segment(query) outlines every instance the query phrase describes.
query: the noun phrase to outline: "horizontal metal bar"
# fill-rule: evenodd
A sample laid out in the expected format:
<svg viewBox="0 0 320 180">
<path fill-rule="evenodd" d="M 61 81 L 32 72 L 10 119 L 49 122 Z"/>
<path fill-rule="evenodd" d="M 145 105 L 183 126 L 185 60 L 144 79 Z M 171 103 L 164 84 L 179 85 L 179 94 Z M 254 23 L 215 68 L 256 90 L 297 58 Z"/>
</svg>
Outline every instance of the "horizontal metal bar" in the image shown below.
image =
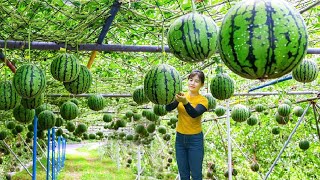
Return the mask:
<svg viewBox="0 0 320 180">
<path fill-rule="evenodd" d="M 67 45 L 67 50 L 89 51 L 111 51 L 130 52 L 162 52 L 161 46 L 147 45 L 131 45 L 109 44 L 79 44 L 78 47 Z M 39 42 L 35 41 L 30 43 L 30 47 L 31 49 L 44 50 L 60 50 L 61 48 L 65 48 L 65 44 L 63 43 L 58 44 L 53 42 Z M 4 48 L 5 44 L 6 43 L 7 44 L 6 48 L 9 49 L 24 49 L 28 48 L 28 42 L 26 41 L 15 41 L 9 40 L 6 42 L 4 40 L 0 40 L 0 48 Z M 169 47 L 165 45 L 165 51 L 169 53 Z"/>
<path fill-rule="evenodd" d="M 272 95 L 276 95 L 283 94 L 283 92 L 257 92 L 253 93 L 234 93 L 234 96 L 259 96 Z M 47 94 L 46 97 L 56 98 L 59 97 L 89 97 L 92 95 L 90 94 L 81 94 L 77 95 L 61 94 Z M 285 94 L 290 95 L 296 95 L 313 94 L 319 94 L 320 92 L 320 91 L 287 91 L 289 92 L 285 92 Z M 109 97 L 113 98 L 120 97 L 132 97 L 132 95 L 130 94 L 100 94 L 104 97 Z M 147 108 L 142 108 L 145 109 L 149 109 Z"/>
<path fill-rule="evenodd" d="M 54 98 L 61 97 L 89 97 L 93 94 L 80 94 L 76 95 L 64 94 L 47 94 L 46 97 L 50 97 Z M 99 94 L 102 95 L 104 97 L 132 97 L 132 95 L 130 94 Z"/>
<path fill-rule="evenodd" d="M 75 46 L 67 45 L 67 50 L 89 51 L 109 51 L 130 52 L 162 52 L 161 46 L 151 45 L 131 45 L 109 44 L 80 44 L 79 43 L 78 48 Z M 30 49 L 45 50 L 59 50 L 66 47 L 64 43 L 46 42 L 44 42 L 34 41 L 30 43 Z M 24 49 L 28 48 L 28 42 L 26 41 L 15 41 L 11 40 L 3 41 L 5 40 L 0 40 L 0 48 L 4 48 L 6 43 L 6 48 L 9 49 Z M 308 54 L 320 54 L 320 48 L 308 48 L 307 53 Z M 170 51 L 168 46 L 164 46 L 165 52 L 170 52 Z"/>
</svg>

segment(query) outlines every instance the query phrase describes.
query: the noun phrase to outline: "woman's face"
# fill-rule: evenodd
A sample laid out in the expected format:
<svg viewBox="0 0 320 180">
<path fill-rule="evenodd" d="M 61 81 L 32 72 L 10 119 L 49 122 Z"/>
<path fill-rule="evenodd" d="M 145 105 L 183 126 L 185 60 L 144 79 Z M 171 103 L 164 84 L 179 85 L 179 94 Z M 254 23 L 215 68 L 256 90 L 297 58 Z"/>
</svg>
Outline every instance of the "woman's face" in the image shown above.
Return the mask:
<svg viewBox="0 0 320 180">
<path fill-rule="evenodd" d="M 199 77 L 197 76 L 199 75 L 196 75 L 192 77 L 188 80 L 188 87 L 191 92 L 199 92 L 200 89 L 203 85 Z"/>
</svg>

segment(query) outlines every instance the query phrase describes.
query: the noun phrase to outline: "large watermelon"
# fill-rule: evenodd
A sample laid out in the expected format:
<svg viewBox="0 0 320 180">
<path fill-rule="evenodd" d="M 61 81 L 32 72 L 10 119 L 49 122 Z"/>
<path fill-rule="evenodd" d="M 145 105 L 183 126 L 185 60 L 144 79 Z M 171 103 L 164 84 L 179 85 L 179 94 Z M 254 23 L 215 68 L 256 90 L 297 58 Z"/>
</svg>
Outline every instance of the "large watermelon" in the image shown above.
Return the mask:
<svg viewBox="0 0 320 180">
<path fill-rule="evenodd" d="M 179 74 L 174 67 L 165 64 L 161 64 L 156 66 L 147 72 L 147 73 L 144 80 L 144 91 L 147 97 L 152 103 L 165 105 L 169 104 L 175 100 L 175 95 L 180 92 L 181 92 L 182 88 L 182 82 Z"/>
<path fill-rule="evenodd" d="M 46 79 L 45 75 L 41 69 L 34 65 L 28 64 L 29 65 L 24 65 L 17 69 L 17 70 L 13 78 L 13 86 L 14 86 L 17 93 L 23 98 L 32 98 L 37 96 L 41 94 L 45 89 L 46 83 Z"/>
<path fill-rule="evenodd" d="M 270 79 L 280 77 L 288 73 L 301 62 L 306 53 L 308 42 L 307 30 L 303 19 L 299 13 L 287 3 L 281 0 L 243 0 L 231 8 L 224 18 L 219 35 L 219 50 L 221 58 L 227 67 L 235 73 L 245 78 L 252 79 Z"/>
<path fill-rule="evenodd" d="M 80 72 L 77 78 L 74 80 L 70 82 L 65 82 L 63 83 L 66 90 L 72 94 L 80 94 L 84 93 L 88 91 L 92 83 L 92 77 L 91 73 L 86 66 L 81 65 L 80 68 Z"/>
<path fill-rule="evenodd" d="M 0 83 L 0 110 L 7 110 L 15 108 L 16 106 L 19 102 L 21 98 L 20 97 L 16 92 L 14 89 L 14 88 L 10 81 L 3 81 L 1 82 Z"/>
<path fill-rule="evenodd" d="M 44 111 L 42 111 L 39 115 L 38 120 L 38 124 L 39 130 L 45 130 L 50 129 L 55 126 L 56 119 L 54 113 L 52 111 L 46 110 Z"/>
<path fill-rule="evenodd" d="M 314 81 L 317 78 L 318 74 L 318 68 L 317 63 L 312 60 L 304 60 L 303 62 L 294 68 L 292 72 L 292 76 L 296 81 L 305 83 Z"/>
<path fill-rule="evenodd" d="M 66 53 L 64 53 L 59 55 L 52 61 L 50 71 L 54 79 L 55 79 L 62 82 L 69 82 L 75 80 L 78 76 L 80 72 L 80 65 L 77 58 L 74 55 Z"/>
<path fill-rule="evenodd" d="M 67 120 L 71 120 L 76 118 L 79 114 L 79 110 L 76 104 L 75 104 L 72 102 L 68 101 L 63 104 L 62 105 L 60 108 L 60 114 L 63 119 Z"/>
<path fill-rule="evenodd" d="M 167 38 L 169 47 L 171 52 L 179 59 L 183 61 L 190 62 L 197 62 L 202 61 L 208 58 L 215 53 L 216 49 L 216 44 L 218 33 L 217 27 L 215 23 L 211 17 L 206 16 L 196 13 L 189 13 L 175 20 L 171 25 L 169 29 Z"/>
<path fill-rule="evenodd" d="M 234 83 L 233 81 L 227 74 L 223 73 L 219 73 L 211 80 L 210 89 L 210 91 L 213 97 L 217 99 L 222 100 L 229 99 L 234 93 Z"/>
<path fill-rule="evenodd" d="M 33 119 L 35 115 L 35 110 L 33 109 L 28 109 L 22 106 L 23 105 L 19 105 L 13 109 L 13 115 L 15 119 L 19 122 L 23 123 L 27 123 L 25 124 L 32 122 Z"/>
<path fill-rule="evenodd" d="M 44 98 L 44 93 L 41 94 L 33 98 L 22 98 L 21 101 L 21 106 L 22 104 L 25 108 L 30 109 L 34 109 L 38 107 L 42 104 L 43 104 Z"/>
<path fill-rule="evenodd" d="M 99 94 L 95 95 L 91 95 L 88 99 L 87 103 L 89 108 L 92 110 L 97 111 L 102 110 L 105 106 L 105 100 L 103 96 Z"/>
<path fill-rule="evenodd" d="M 141 105 L 149 102 L 149 100 L 146 96 L 144 92 L 144 87 L 141 86 L 137 87 L 134 91 L 132 97 L 133 95 L 133 99 L 137 104 Z"/>
</svg>

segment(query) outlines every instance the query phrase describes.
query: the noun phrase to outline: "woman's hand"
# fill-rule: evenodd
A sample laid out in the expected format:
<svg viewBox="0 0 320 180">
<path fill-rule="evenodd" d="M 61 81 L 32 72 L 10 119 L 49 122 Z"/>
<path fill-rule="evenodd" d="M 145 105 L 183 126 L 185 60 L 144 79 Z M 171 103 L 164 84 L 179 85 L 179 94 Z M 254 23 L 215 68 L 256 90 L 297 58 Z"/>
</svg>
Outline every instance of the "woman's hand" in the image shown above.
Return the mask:
<svg viewBox="0 0 320 180">
<path fill-rule="evenodd" d="M 182 102 L 185 106 L 188 102 L 184 94 L 185 93 L 181 93 L 181 92 L 177 94 L 176 95 L 175 97 L 178 102 Z"/>
</svg>

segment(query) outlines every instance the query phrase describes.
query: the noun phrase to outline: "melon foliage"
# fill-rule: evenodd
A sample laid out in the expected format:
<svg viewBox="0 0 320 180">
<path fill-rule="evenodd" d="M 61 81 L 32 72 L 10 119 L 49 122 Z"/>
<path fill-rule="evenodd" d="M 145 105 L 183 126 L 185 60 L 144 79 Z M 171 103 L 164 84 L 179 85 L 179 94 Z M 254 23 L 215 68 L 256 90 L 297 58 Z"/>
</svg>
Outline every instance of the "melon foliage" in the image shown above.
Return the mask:
<svg viewBox="0 0 320 180">
<path fill-rule="evenodd" d="M 165 64 L 161 64 L 154 67 L 148 71 L 145 77 L 144 82 L 144 90 L 145 94 L 150 101 L 155 104 L 158 104 L 165 105 L 169 104 L 175 100 L 175 95 L 182 91 L 182 82 L 179 74 L 174 67 Z"/>
<path fill-rule="evenodd" d="M 232 7 L 224 17 L 219 34 L 218 40 L 220 56 L 227 67 L 232 71 L 242 77 L 250 79 L 270 79 L 280 77 L 292 71 L 302 60 L 306 53 L 308 42 L 307 28 L 303 19 L 297 10 L 286 2 L 282 0 L 243 0 Z"/>
<path fill-rule="evenodd" d="M 210 57 L 215 53 L 216 47 L 216 43 L 218 34 L 218 30 L 217 26 L 211 17 L 210 17 L 196 13 L 190 13 L 176 19 L 171 25 L 168 31 L 167 40 L 168 38 L 168 44 L 171 52 L 179 59 L 186 62 L 197 62 L 202 61 Z"/>
</svg>

